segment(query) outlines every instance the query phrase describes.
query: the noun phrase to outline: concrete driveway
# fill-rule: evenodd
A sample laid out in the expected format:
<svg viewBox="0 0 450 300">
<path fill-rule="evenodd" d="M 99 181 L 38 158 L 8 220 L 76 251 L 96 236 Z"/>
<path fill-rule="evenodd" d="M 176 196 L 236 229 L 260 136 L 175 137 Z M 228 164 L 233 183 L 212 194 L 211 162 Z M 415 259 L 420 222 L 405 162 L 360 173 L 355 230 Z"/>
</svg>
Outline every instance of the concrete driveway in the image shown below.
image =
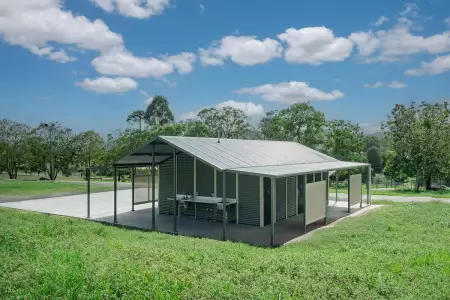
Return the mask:
<svg viewBox="0 0 450 300">
<path fill-rule="evenodd" d="M 76 195 L 57 197 L 29 200 L 9 202 L 0 203 L 0 206 L 25 210 L 82 218 L 87 218 L 87 194 Z M 109 192 L 91 193 L 91 218 L 94 219 L 114 215 L 114 192 Z M 132 196 L 131 189 L 121 190 L 117 192 L 117 213 L 119 214 L 131 211 L 132 207 Z M 148 195 L 148 188 L 135 189 L 135 199 L 147 199 Z M 151 208 L 151 203 L 148 203 L 135 206 L 135 210 L 147 209 Z M 158 202 L 155 203 L 157 207 Z"/>
</svg>

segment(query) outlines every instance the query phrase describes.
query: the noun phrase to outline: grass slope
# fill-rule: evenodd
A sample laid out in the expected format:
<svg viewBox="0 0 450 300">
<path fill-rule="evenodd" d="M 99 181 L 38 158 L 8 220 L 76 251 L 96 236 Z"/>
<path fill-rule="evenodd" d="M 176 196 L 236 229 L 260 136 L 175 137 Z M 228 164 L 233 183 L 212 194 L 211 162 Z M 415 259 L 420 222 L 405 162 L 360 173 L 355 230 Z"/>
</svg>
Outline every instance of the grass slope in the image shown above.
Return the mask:
<svg viewBox="0 0 450 300">
<path fill-rule="evenodd" d="M 87 189 L 86 184 L 72 183 L 62 182 L 40 181 L 32 181 L 10 180 L 0 180 L 0 196 L 16 196 L 49 195 L 60 193 L 66 193 L 70 192 L 79 193 L 86 193 Z M 106 186 L 101 186 L 91 185 L 91 191 L 109 191 L 113 188 Z"/>
<path fill-rule="evenodd" d="M 390 190 L 376 189 L 372 189 L 371 192 L 372 195 L 395 196 L 419 197 L 447 198 L 450 198 L 450 190 L 446 190 L 434 191 L 432 190 L 428 191 L 424 189 L 420 189 L 418 192 L 413 189 L 405 188 L 397 188 Z M 347 194 L 348 190 L 345 188 L 339 188 L 337 192 Z M 334 195 L 335 191 L 334 185 L 329 187 L 330 195 Z M 363 185 L 363 195 L 366 195 L 367 191 L 366 187 Z"/>
<path fill-rule="evenodd" d="M 4 298 L 66 298 L 191 299 L 340 299 L 344 298 L 361 299 L 388 298 L 423 299 L 448 299 L 450 286 L 450 205 L 440 203 L 388 205 L 364 217 L 340 222 L 333 228 L 320 231 L 304 242 L 275 249 L 259 248 L 241 244 L 121 229 L 82 220 L 4 209 L 0 209 L 0 294 Z"/>
</svg>

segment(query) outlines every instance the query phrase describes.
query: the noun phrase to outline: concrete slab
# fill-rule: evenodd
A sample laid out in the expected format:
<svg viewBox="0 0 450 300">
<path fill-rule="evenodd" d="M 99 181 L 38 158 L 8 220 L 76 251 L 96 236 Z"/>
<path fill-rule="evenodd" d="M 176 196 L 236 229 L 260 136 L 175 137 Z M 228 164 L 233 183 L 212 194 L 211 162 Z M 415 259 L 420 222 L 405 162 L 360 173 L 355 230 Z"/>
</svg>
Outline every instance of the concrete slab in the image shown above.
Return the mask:
<svg viewBox="0 0 450 300">
<path fill-rule="evenodd" d="M 87 218 L 87 194 L 78 195 L 58 197 L 0 203 L 0 206 L 47 213 L 82 218 Z M 114 193 L 112 192 L 91 193 L 91 218 L 99 218 L 114 215 Z M 118 214 L 130 211 L 132 207 L 132 196 L 131 189 L 121 190 L 117 192 L 117 208 Z M 141 189 L 135 189 L 135 197 L 141 199 L 147 198 L 148 191 L 145 187 Z M 136 210 L 151 208 L 151 203 L 134 206 Z"/>
<path fill-rule="evenodd" d="M 39 212 L 82 218 L 87 218 L 87 195 L 75 195 L 62 197 L 1 203 L 0 206 Z M 131 190 L 122 190 L 117 192 L 117 199 L 118 225 L 147 230 L 152 228 L 152 212 L 151 203 L 144 204 L 135 206 L 135 211 L 131 211 L 132 205 Z M 223 228 L 223 223 L 190 217 L 183 215 L 177 218 L 178 228 L 178 234 L 189 236 L 222 240 Z M 233 241 L 246 243 L 254 245 L 269 246 L 271 233 L 270 225 L 262 227 L 231 223 L 228 226 L 228 239 Z M 294 241 L 305 234 L 303 230 L 303 216 L 301 214 L 275 223 L 275 244 L 280 245 Z M 91 218 L 99 221 L 113 223 L 114 206 L 113 192 L 91 194 Z M 355 212 L 362 211 L 358 204 L 351 208 L 351 213 L 347 213 L 347 203 L 330 201 L 328 209 L 328 224 L 332 223 Z M 160 215 L 156 210 L 156 227 L 160 232 L 173 233 L 174 216 Z M 148 199 L 148 188 L 137 188 L 135 192 L 135 198 Z M 307 226 L 308 233 L 325 226 L 321 220 Z"/>
</svg>

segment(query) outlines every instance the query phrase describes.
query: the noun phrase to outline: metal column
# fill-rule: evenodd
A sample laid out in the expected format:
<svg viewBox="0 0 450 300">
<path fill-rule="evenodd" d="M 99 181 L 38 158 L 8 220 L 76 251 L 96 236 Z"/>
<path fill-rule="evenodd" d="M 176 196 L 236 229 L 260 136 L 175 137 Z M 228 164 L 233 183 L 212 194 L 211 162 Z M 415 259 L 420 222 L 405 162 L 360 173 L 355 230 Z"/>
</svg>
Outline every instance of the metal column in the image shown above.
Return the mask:
<svg viewBox="0 0 450 300">
<path fill-rule="evenodd" d="M 327 224 L 328 213 L 328 209 L 329 191 L 329 174 L 330 173 L 326 172 L 326 180 L 325 178 L 326 183 L 326 187 L 325 202 L 325 213 L 324 224 Z"/>
<path fill-rule="evenodd" d="M 131 175 L 132 191 L 132 211 L 135 211 L 134 207 L 135 205 L 135 169 L 134 166 L 131 170 Z"/>
<path fill-rule="evenodd" d="M 174 146 L 173 151 L 173 189 L 174 209 L 174 223 L 173 232 L 176 233 L 177 233 L 177 211 L 178 207 L 177 194 L 177 164 L 176 149 Z"/>
<path fill-rule="evenodd" d="M 115 166 L 113 170 L 114 188 L 114 223 L 117 223 L 117 171 Z"/>
<path fill-rule="evenodd" d="M 336 180 L 335 185 L 336 193 L 336 197 L 335 201 L 337 202 L 338 200 L 338 188 L 339 178 L 340 172 L 341 171 L 337 170 L 335 176 L 336 179 L 334 180 Z"/>
<path fill-rule="evenodd" d="M 371 205 L 371 167 L 369 164 L 368 168 L 368 172 L 367 185 L 367 197 L 366 201 L 368 205 Z"/>
<path fill-rule="evenodd" d="M 152 168 L 151 172 L 152 176 L 152 229 L 154 230 L 156 229 L 155 210 L 155 167 L 155 144 L 153 144 L 152 147 Z"/>
<path fill-rule="evenodd" d="M 303 205 L 304 212 L 303 213 L 303 228 L 305 234 L 307 231 L 306 217 L 307 211 L 307 201 L 306 197 L 307 179 L 307 174 L 304 174 L 302 183 L 303 187 L 302 191 Z"/>
<path fill-rule="evenodd" d="M 347 170 L 348 180 L 348 189 L 347 193 L 348 203 L 348 212 L 349 214 L 351 210 L 350 209 L 350 187 L 351 189 L 350 184 L 350 170 Z"/>
<path fill-rule="evenodd" d="M 222 179 L 223 183 L 222 190 L 222 198 L 223 208 L 222 206 L 223 214 L 223 240 L 225 241 L 227 238 L 227 206 L 226 188 L 226 172 L 225 169 L 222 173 Z"/>
<path fill-rule="evenodd" d="M 87 218 L 90 218 L 90 192 L 91 188 L 90 183 L 90 168 L 86 169 L 87 188 Z"/>
<path fill-rule="evenodd" d="M 276 206 L 276 178 L 271 178 L 271 246 L 274 246 L 275 244 L 275 240 L 274 242 L 275 236 L 274 238 L 275 233 L 275 229 L 274 227 L 276 216 L 275 210 Z"/>
</svg>

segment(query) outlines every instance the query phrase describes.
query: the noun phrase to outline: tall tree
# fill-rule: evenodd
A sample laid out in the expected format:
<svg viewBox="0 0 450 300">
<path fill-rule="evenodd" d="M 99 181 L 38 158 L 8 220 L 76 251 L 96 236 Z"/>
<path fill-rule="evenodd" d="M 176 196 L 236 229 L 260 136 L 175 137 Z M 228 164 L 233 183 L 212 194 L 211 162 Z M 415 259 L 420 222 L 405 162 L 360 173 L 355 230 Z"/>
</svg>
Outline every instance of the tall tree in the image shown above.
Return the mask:
<svg viewBox="0 0 450 300">
<path fill-rule="evenodd" d="M 91 167 L 93 164 L 97 164 L 101 156 L 102 150 L 103 152 L 105 142 L 104 141 L 100 134 L 94 131 L 90 130 L 91 131 L 86 131 L 79 134 L 75 137 L 73 142 L 76 148 L 76 159 L 78 164 L 87 168 Z"/>
<path fill-rule="evenodd" d="M 77 153 L 76 143 L 71 129 L 62 127 L 59 123 L 41 123 L 34 131 L 40 142 L 36 146 L 42 147 L 37 152 L 43 155 L 48 176 L 52 180 L 56 179 L 60 172 L 66 175 L 70 175 L 71 167 L 74 164 Z"/>
<path fill-rule="evenodd" d="M 149 125 L 164 125 L 170 123 L 174 121 L 174 117 L 172 112 L 169 106 L 168 100 L 163 96 L 157 95 L 153 99 L 147 108 L 144 116 L 145 122 Z"/>
<path fill-rule="evenodd" d="M 295 141 L 310 147 L 313 148 L 318 148 L 323 142 L 324 135 L 325 117 L 323 113 L 317 110 L 308 103 L 300 103 L 289 106 L 291 107 L 278 111 L 274 111 L 268 112 L 259 125 L 260 130 L 266 139 Z"/>
<path fill-rule="evenodd" d="M 28 160 L 29 151 L 28 142 L 30 135 L 30 127 L 24 124 L 4 119 L 0 120 L 0 170 L 6 170 L 10 179 L 16 179 L 17 177 L 18 170 L 25 167 Z"/>
<path fill-rule="evenodd" d="M 371 165 L 375 173 L 381 173 L 383 169 L 383 161 L 380 149 L 375 146 L 373 146 L 367 150 L 367 159 L 368 161 Z"/>
<path fill-rule="evenodd" d="M 145 112 L 142 110 L 137 110 L 128 115 L 128 116 L 126 121 L 130 124 L 139 124 L 139 129 L 142 130 L 142 123 L 145 117 Z"/>
<path fill-rule="evenodd" d="M 448 149 L 450 148 L 450 112 L 447 103 L 443 103 L 429 104 L 425 103 L 417 104 L 414 101 L 411 105 L 407 106 L 399 104 L 395 106 L 387 120 L 383 125 L 383 129 L 391 140 L 391 151 L 387 158 L 386 167 L 386 171 L 393 176 L 403 175 L 416 177 L 416 189 L 419 188 L 420 179 L 424 179 L 426 183 L 426 188 L 431 190 L 431 182 L 433 177 L 438 178 L 445 176 L 450 164 L 450 157 Z"/>
<path fill-rule="evenodd" d="M 340 160 L 356 160 L 360 157 L 364 147 L 363 138 L 363 133 L 358 124 L 353 124 L 352 122 L 343 120 L 334 120 L 327 122 L 327 128 L 325 142 L 325 149 L 328 154 Z"/>
<path fill-rule="evenodd" d="M 201 122 L 208 128 L 208 135 L 213 137 L 220 135 L 225 138 L 243 138 L 245 134 L 249 131 L 251 127 L 249 121 L 249 119 L 242 110 L 234 108 L 229 106 L 226 106 L 219 109 L 213 108 L 208 108 L 204 109 L 198 113 L 198 117 Z"/>
<path fill-rule="evenodd" d="M 363 137 L 364 147 L 364 151 L 368 151 L 369 148 L 374 147 L 380 148 L 380 140 L 377 136 L 371 135 L 367 135 Z"/>
</svg>

